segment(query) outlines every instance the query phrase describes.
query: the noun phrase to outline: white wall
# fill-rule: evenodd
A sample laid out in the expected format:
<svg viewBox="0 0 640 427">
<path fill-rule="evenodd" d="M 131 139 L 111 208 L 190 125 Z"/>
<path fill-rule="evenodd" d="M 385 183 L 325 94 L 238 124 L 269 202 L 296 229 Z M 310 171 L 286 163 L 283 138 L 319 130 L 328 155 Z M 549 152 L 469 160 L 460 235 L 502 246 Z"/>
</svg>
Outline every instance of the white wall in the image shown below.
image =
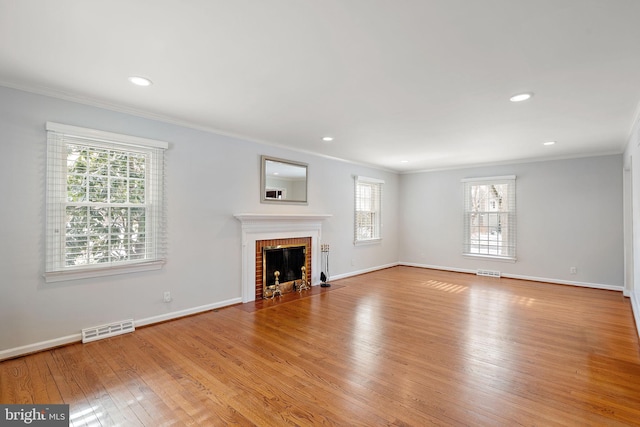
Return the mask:
<svg viewBox="0 0 640 427">
<path fill-rule="evenodd" d="M 236 213 L 317 213 L 333 215 L 323 223 L 323 243 L 331 244 L 331 276 L 337 278 L 401 262 L 456 269 L 488 268 L 522 276 L 582 283 L 621 289 L 623 283 L 622 190 L 622 156 L 613 156 L 403 175 L 270 146 L 57 99 L 0 87 L 0 192 L 0 359 L 77 339 L 82 328 L 132 318 L 142 324 L 204 308 L 241 301 L 241 257 L 240 224 L 232 215 Z M 157 271 L 47 284 L 43 281 L 44 243 L 46 120 L 54 122 L 167 141 L 167 177 L 169 257 L 164 269 Z M 518 263 L 508 263 L 471 260 L 462 257 L 461 178 L 517 174 L 518 232 Z M 308 206 L 260 204 L 260 155 L 264 155 L 309 163 Z M 353 175 L 384 179 L 382 243 L 370 245 L 353 246 Z M 640 175 L 634 174 L 634 210 L 639 213 Z M 164 290 L 170 290 L 175 300 L 168 304 L 161 302 Z M 634 246 L 638 249 L 640 224 L 635 224 Z M 640 158 L 635 142 L 627 154 Z M 577 266 L 578 275 L 569 275 L 569 266 Z"/>
<path fill-rule="evenodd" d="M 265 145 L 71 102 L 0 87 L 0 206 L 0 359 L 76 339 L 82 328 L 132 318 L 138 322 L 149 322 L 204 307 L 219 306 L 239 301 L 241 296 L 241 241 L 240 223 L 232 216 L 236 213 L 318 213 L 334 215 L 323 225 L 323 242 L 331 245 L 331 272 L 334 277 L 396 263 L 398 250 L 398 176 L 392 173 Z M 167 156 L 168 236 L 169 250 L 168 261 L 163 270 L 57 283 L 44 283 L 44 243 L 46 120 L 54 122 L 167 141 L 170 145 Z M 262 154 L 309 163 L 309 202 L 307 206 L 260 204 L 260 158 Z M 385 220 L 384 238 L 381 244 L 353 247 L 353 175 L 367 175 L 385 180 L 384 216 Z M 174 301 L 168 304 L 161 302 L 164 290 L 171 291 Z"/>
<path fill-rule="evenodd" d="M 484 167 L 401 175 L 400 245 L 399 260 L 404 263 L 473 271 L 480 268 L 500 271 L 506 275 L 565 283 L 572 283 L 623 290 L 623 261 L 622 155 L 608 156 Z M 467 258 L 462 256 L 463 238 L 463 200 L 461 178 L 516 175 L 517 233 L 517 259 L 516 263 Z M 570 274 L 570 267 L 577 267 L 577 274 Z"/>
<path fill-rule="evenodd" d="M 625 295 L 630 297 L 636 324 L 640 336 L 640 119 L 635 124 L 624 154 L 625 176 L 625 213 L 627 217 L 625 223 L 625 258 L 626 262 L 625 267 L 626 278 Z"/>
</svg>

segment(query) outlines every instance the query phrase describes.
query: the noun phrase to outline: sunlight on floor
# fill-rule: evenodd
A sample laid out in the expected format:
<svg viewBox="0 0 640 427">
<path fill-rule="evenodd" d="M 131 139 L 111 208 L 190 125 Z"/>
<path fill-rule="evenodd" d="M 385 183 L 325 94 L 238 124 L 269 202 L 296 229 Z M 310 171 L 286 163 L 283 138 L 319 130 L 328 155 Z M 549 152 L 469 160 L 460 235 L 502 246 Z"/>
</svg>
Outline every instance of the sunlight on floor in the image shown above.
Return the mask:
<svg viewBox="0 0 640 427">
<path fill-rule="evenodd" d="M 451 293 L 459 293 L 464 291 L 468 289 L 468 286 L 457 285 L 449 283 L 434 280 L 430 280 L 422 283 L 427 286 L 434 289 L 443 291 Z"/>
<path fill-rule="evenodd" d="M 103 415 L 99 407 L 90 407 L 85 409 L 71 413 L 69 417 L 70 419 L 70 425 L 77 425 L 98 426 L 102 426 L 100 419 Z"/>
</svg>

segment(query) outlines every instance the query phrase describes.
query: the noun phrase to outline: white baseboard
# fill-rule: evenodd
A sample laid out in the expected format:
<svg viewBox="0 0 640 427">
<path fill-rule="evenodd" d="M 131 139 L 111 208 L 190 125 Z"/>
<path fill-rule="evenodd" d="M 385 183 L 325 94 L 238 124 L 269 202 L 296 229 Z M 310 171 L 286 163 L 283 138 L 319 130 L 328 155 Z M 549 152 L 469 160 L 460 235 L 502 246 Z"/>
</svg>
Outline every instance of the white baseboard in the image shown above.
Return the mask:
<svg viewBox="0 0 640 427">
<path fill-rule="evenodd" d="M 607 290 L 617 291 L 621 292 L 624 290 L 622 286 L 584 282 L 570 281 L 559 279 L 530 276 L 501 273 L 502 278 L 509 278 L 556 284 L 568 285 L 572 286 L 593 288 Z M 475 274 L 477 270 L 471 269 L 464 269 L 440 266 L 404 262 L 400 262 L 399 265 L 416 267 L 440 270 L 458 272 Z"/>
<path fill-rule="evenodd" d="M 28 354 L 33 353 L 68 344 L 82 341 L 82 334 L 80 333 L 75 334 L 50 340 L 35 343 L 0 351 L 0 361 L 11 358 L 22 356 Z"/>
<path fill-rule="evenodd" d="M 455 272 L 476 274 L 476 270 L 458 268 L 450 267 L 439 266 L 423 264 L 407 262 L 401 262 L 397 264 L 399 265 L 422 268 L 439 270 Z"/>
<path fill-rule="evenodd" d="M 634 316 L 636 328 L 640 338 L 640 292 L 636 291 L 632 291 L 630 296 L 632 311 Z"/>
<path fill-rule="evenodd" d="M 0 361 L 7 359 L 21 356 L 49 349 L 60 346 L 82 341 L 82 334 L 79 333 L 58 338 L 0 351 Z M 215 303 L 167 313 L 161 315 L 135 320 L 134 319 L 135 327 L 140 327 L 175 319 L 239 303 L 241 303 L 241 297 Z"/>
<path fill-rule="evenodd" d="M 140 327 L 175 319 L 212 310 L 215 309 L 228 306 L 242 302 L 242 298 L 238 297 L 224 301 L 200 306 L 178 311 L 166 313 L 162 315 L 154 316 L 137 320 L 135 320 L 135 326 Z"/>
<path fill-rule="evenodd" d="M 394 267 L 400 265 L 400 263 L 392 263 L 383 265 L 370 268 L 351 272 L 343 274 L 332 276 L 329 277 L 328 281 L 342 279 L 359 275 L 388 268 Z"/>
</svg>

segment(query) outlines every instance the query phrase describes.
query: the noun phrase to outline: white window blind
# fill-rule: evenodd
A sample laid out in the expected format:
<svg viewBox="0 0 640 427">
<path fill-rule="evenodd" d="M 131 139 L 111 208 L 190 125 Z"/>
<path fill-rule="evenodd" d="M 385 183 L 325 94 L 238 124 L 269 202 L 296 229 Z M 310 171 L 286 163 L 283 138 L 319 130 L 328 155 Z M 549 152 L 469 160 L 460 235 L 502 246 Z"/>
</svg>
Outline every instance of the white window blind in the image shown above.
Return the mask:
<svg viewBox="0 0 640 427">
<path fill-rule="evenodd" d="M 48 282 L 160 268 L 165 259 L 166 247 L 164 189 L 164 152 L 169 146 L 164 142 L 47 122 L 47 171 L 46 256 L 45 277 Z"/>
<path fill-rule="evenodd" d="M 515 176 L 503 176 L 499 177 L 463 179 L 464 189 L 464 247 L 463 251 L 465 255 L 483 256 L 515 260 L 516 256 L 516 217 Z"/>
<path fill-rule="evenodd" d="M 355 176 L 355 190 L 354 243 L 358 243 L 375 241 L 381 239 L 382 214 L 381 210 L 382 188 L 384 181 L 360 176 Z"/>
</svg>

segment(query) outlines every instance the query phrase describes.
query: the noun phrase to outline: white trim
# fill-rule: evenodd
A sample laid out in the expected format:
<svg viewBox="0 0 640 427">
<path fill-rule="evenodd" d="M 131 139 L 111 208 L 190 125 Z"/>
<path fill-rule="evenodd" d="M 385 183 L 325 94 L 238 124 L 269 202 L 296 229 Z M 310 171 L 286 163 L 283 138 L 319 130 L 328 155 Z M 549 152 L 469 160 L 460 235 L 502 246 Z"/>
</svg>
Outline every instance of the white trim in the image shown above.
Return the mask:
<svg viewBox="0 0 640 427">
<path fill-rule="evenodd" d="M 640 336 L 640 294 L 637 292 L 632 292 L 630 298 L 632 310 L 632 312 L 634 316 L 636 327 L 638 334 L 639 338 Z"/>
<path fill-rule="evenodd" d="M 517 262 L 517 258 L 513 257 L 503 257 L 495 255 L 480 254 L 466 253 L 462 253 L 463 257 L 471 259 L 488 259 L 488 260 L 504 262 L 515 263 Z"/>
<path fill-rule="evenodd" d="M 160 315 L 140 319 L 135 321 L 135 327 L 140 327 L 175 319 L 216 309 L 229 306 L 236 304 L 241 303 L 241 298 L 233 298 L 228 300 L 195 307 L 178 311 L 171 312 Z"/>
<path fill-rule="evenodd" d="M 166 261 L 155 261 L 136 264 L 129 264 L 119 265 L 103 268 L 93 268 L 47 272 L 43 275 L 46 283 L 52 283 L 64 281 L 107 276 L 130 273 L 157 270 L 161 269 L 165 262 Z"/>
<path fill-rule="evenodd" d="M 22 356 L 33 353 L 81 341 L 82 337 L 81 333 L 75 334 L 48 340 L 0 351 L 0 361 L 11 358 Z"/>
<path fill-rule="evenodd" d="M 483 177 L 473 178 L 465 178 L 461 179 L 461 182 L 472 182 L 493 181 L 515 180 L 516 180 L 516 175 L 508 175 L 504 176 Z"/>
<path fill-rule="evenodd" d="M 622 292 L 624 287 L 617 285 L 602 284 L 596 283 L 571 281 L 560 279 L 549 278 L 530 276 L 510 274 L 501 272 L 501 277 L 506 278 L 526 280 L 545 283 L 554 284 L 566 285 L 615 291 Z M 400 261 L 399 265 L 438 270 L 476 274 L 476 269 L 463 269 L 443 266 L 439 266 L 415 263 L 405 262 Z"/>
<path fill-rule="evenodd" d="M 270 214 L 248 213 L 242 213 L 232 215 L 239 220 L 245 225 L 250 226 L 250 224 L 261 226 L 258 222 L 267 221 L 279 222 L 296 221 L 321 221 L 332 217 L 332 214 Z"/>
<path fill-rule="evenodd" d="M 164 149 L 168 149 L 169 144 L 167 142 L 145 138 L 92 129 L 50 122 L 46 122 L 46 130 L 55 132 L 70 136 L 73 136 L 83 138 L 89 138 L 93 140 L 101 140 L 112 143 L 117 142 L 146 147 L 151 147 Z"/>
<path fill-rule="evenodd" d="M 82 334 L 79 333 L 53 339 L 4 350 L 0 351 L 0 361 L 25 355 L 69 344 L 78 343 L 82 341 Z M 136 328 L 179 318 L 237 304 L 241 302 L 240 298 L 234 298 L 228 300 L 200 306 L 141 319 L 134 321 Z"/>
<path fill-rule="evenodd" d="M 387 264 L 356 271 L 351 272 L 338 275 L 329 277 L 328 281 L 330 282 L 333 280 L 338 280 L 368 273 L 393 267 L 400 265 L 400 263 L 395 262 L 393 263 Z"/>
<path fill-rule="evenodd" d="M 375 239 L 355 240 L 354 241 L 354 246 L 358 246 L 367 245 L 377 244 L 381 242 L 382 240 L 382 238 L 373 238 Z"/>
<path fill-rule="evenodd" d="M 386 182 L 385 181 L 380 179 L 362 176 L 355 175 L 354 178 L 356 181 L 370 183 L 379 184 L 383 184 Z"/>
</svg>

